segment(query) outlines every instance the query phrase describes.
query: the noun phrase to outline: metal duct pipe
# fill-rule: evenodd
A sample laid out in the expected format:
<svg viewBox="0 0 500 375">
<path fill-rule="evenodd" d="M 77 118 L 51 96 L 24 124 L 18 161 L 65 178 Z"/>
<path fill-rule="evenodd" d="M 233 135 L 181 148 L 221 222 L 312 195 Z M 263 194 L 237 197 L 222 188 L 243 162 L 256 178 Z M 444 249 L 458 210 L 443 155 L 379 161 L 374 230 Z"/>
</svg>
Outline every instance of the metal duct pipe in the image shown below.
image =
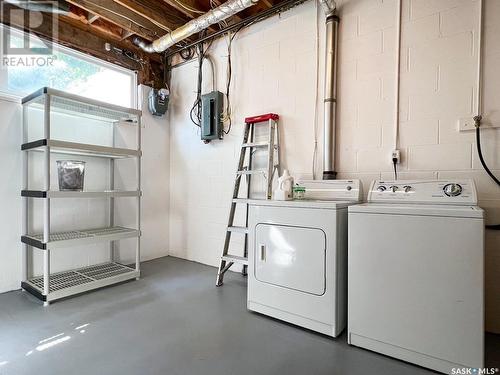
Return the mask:
<svg viewBox="0 0 500 375">
<path fill-rule="evenodd" d="M 229 0 L 218 7 L 211 10 L 197 18 L 190 21 L 182 26 L 158 39 L 149 44 L 137 38 L 133 42 L 145 51 L 149 53 L 157 52 L 158 53 L 162 52 L 192 35 L 206 29 L 212 25 L 220 22 L 253 5 L 257 3 L 260 0 Z"/>
<path fill-rule="evenodd" d="M 335 8 L 334 4 L 325 1 L 323 4 L 327 12 L 326 23 L 326 41 L 325 76 L 324 99 L 324 130 L 323 165 L 323 180 L 336 179 L 335 162 L 336 128 L 336 102 L 337 80 L 337 64 L 338 30 L 339 18 L 334 14 Z"/>
</svg>

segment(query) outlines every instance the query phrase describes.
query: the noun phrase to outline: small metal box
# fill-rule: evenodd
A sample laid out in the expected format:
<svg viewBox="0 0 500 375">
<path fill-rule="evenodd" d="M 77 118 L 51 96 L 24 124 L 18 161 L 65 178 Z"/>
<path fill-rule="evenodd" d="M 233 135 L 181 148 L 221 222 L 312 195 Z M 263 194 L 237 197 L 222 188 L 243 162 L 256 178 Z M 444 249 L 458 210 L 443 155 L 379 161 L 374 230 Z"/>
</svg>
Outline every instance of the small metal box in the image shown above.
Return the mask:
<svg viewBox="0 0 500 375">
<path fill-rule="evenodd" d="M 151 114 L 155 116 L 163 116 L 167 112 L 169 99 L 169 92 L 166 88 L 159 89 L 161 90 L 152 89 L 149 94 L 148 103 Z"/>
<path fill-rule="evenodd" d="M 201 134 L 201 139 L 207 142 L 216 139 L 222 139 L 223 135 L 223 125 L 222 121 L 223 105 L 223 94 L 217 90 L 201 96 L 202 104 L 202 111 Z"/>
</svg>

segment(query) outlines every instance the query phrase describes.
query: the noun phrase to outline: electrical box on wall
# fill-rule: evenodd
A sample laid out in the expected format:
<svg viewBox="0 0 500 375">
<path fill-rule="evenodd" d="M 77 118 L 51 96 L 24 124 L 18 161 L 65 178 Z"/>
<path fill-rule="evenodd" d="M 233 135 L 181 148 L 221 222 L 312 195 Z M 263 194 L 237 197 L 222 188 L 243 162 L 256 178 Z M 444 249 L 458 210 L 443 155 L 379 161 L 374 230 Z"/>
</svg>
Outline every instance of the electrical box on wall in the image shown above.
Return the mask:
<svg viewBox="0 0 500 375">
<path fill-rule="evenodd" d="M 168 106 L 169 98 L 169 93 L 168 89 L 163 88 L 159 90 L 152 89 L 149 94 L 148 103 L 149 109 L 152 115 L 157 116 L 161 116 L 165 114 L 167 110 Z"/>
<path fill-rule="evenodd" d="M 223 94 L 217 90 L 201 96 L 202 106 L 201 136 L 201 139 L 208 143 L 212 140 L 217 139 L 222 139 L 223 135 L 223 125 L 222 121 L 223 105 Z"/>
</svg>

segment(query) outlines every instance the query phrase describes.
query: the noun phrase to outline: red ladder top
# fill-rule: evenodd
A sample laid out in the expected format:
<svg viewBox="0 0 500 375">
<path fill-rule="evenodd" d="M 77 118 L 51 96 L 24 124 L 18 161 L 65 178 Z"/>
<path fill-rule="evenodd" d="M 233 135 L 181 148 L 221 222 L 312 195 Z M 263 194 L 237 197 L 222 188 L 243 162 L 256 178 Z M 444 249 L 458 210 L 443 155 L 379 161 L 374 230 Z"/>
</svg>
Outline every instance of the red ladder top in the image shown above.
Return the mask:
<svg viewBox="0 0 500 375">
<path fill-rule="evenodd" d="M 269 113 L 267 114 L 266 114 L 255 116 L 245 118 L 245 123 L 249 124 L 254 123 L 264 122 L 270 120 L 277 121 L 279 118 L 279 114 Z"/>
</svg>

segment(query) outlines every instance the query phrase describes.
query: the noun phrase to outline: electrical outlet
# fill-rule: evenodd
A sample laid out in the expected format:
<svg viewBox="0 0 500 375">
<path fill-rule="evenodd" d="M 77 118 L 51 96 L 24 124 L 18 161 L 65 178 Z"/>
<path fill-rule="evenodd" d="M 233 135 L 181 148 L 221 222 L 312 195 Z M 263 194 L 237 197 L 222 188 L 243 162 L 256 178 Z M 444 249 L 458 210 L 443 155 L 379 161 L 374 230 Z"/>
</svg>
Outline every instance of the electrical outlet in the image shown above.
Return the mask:
<svg viewBox="0 0 500 375">
<path fill-rule="evenodd" d="M 393 150 L 391 154 L 391 164 L 395 158 L 397 160 L 396 163 L 399 164 L 400 162 L 400 150 Z"/>
<path fill-rule="evenodd" d="M 475 129 L 475 123 L 473 117 L 466 117 L 458 119 L 458 123 L 459 131 L 461 132 L 474 131 Z M 484 120 L 481 123 L 481 129 L 500 128 L 500 124 L 492 124 Z"/>
</svg>

